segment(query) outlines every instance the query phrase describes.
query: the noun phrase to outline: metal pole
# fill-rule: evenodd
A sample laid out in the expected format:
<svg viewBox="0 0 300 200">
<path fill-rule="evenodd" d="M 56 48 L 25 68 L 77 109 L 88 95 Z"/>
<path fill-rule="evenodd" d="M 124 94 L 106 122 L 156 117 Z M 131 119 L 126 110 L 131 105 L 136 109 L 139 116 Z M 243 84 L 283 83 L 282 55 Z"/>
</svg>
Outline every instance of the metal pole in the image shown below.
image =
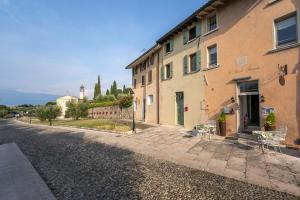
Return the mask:
<svg viewBox="0 0 300 200">
<path fill-rule="evenodd" d="M 135 133 L 136 131 L 135 117 L 135 104 L 133 101 L 133 115 L 132 128 L 132 132 Z"/>
</svg>

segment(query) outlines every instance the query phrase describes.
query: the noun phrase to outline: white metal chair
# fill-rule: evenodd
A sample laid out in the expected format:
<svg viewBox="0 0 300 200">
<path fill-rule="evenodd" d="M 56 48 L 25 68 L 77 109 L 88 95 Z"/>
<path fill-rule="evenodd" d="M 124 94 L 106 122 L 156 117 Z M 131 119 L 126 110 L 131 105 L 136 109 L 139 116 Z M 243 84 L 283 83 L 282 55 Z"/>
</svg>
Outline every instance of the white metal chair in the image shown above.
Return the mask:
<svg viewBox="0 0 300 200">
<path fill-rule="evenodd" d="M 268 147 L 271 146 L 273 147 L 276 152 L 277 150 L 278 149 L 280 153 L 282 153 L 281 149 L 281 145 L 283 141 L 284 143 L 287 134 L 288 128 L 285 126 L 280 126 L 277 131 L 272 131 L 273 136 L 272 140 L 268 141 L 267 140 L 267 145 Z"/>
<path fill-rule="evenodd" d="M 196 125 L 193 131 L 193 135 L 196 136 L 204 136 L 209 135 L 209 140 L 211 139 L 211 135 L 217 134 L 216 133 L 216 121 L 212 120 L 207 121 L 205 124 L 197 125 Z"/>
</svg>

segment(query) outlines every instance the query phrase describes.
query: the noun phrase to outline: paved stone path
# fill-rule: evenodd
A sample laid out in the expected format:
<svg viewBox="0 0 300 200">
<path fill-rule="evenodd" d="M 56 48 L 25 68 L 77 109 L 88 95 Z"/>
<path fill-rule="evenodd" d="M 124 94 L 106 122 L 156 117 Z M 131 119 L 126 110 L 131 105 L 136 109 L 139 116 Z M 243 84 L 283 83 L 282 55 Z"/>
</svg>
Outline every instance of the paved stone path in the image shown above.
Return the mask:
<svg viewBox="0 0 300 200">
<path fill-rule="evenodd" d="M 46 200 L 54 200 L 56 199 L 50 191 L 47 186 L 43 181 L 27 159 L 19 149 L 16 144 L 6 144 L 4 145 L 0 145 L 0 199 L 3 200 L 37 200 L 41 199 Z"/>
<path fill-rule="evenodd" d="M 298 157 L 282 154 L 267 150 L 264 155 L 254 142 L 241 139 L 235 141 L 231 140 L 226 140 L 215 135 L 212 140 L 199 137 L 190 137 L 181 127 L 174 127 L 160 126 L 147 129 L 140 133 L 132 135 L 122 135 L 89 130 L 84 130 L 86 139 L 90 139 L 129 150 L 139 153 L 149 155 L 159 159 L 170 161 L 181 165 L 210 172 L 216 174 L 280 191 L 300 196 L 300 151 Z M 79 130 L 75 128 L 69 128 L 63 127 L 63 129 L 74 131 Z"/>
</svg>

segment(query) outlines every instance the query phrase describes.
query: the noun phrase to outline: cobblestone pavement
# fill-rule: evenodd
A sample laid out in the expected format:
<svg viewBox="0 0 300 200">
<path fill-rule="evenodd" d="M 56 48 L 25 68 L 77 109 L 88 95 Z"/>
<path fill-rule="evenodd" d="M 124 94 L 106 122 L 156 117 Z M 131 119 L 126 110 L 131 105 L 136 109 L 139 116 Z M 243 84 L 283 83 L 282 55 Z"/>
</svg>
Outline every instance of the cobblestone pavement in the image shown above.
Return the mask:
<svg viewBox="0 0 300 200">
<path fill-rule="evenodd" d="M 155 127 L 148 129 L 141 133 L 133 135 L 121 135 L 109 133 L 71 128 L 51 128 L 43 126 L 30 126 L 15 122 L 0 122 L 0 143 L 16 142 L 51 189 L 58 199 L 204 199 L 296 199 L 298 198 L 274 190 L 284 191 L 297 195 L 299 191 L 299 159 L 280 154 L 268 153 L 264 155 L 257 149 L 243 143 L 224 142 L 224 140 L 216 139 L 209 141 L 198 137 L 190 138 L 181 128 L 167 127 Z M 273 190 L 264 187 L 274 188 Z M 265 187 L 254 186 L 260 185 Z"/>
</svg>

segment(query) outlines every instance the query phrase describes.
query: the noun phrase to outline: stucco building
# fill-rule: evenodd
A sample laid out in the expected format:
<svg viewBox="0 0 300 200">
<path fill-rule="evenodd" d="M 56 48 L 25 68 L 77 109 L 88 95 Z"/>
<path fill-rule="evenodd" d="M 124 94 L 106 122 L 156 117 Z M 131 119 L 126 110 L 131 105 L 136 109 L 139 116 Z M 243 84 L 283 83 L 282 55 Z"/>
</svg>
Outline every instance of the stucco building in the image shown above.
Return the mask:
<svg viewBox="0 0 300 200">
<path fill-rule="evenodd" d="M 188 129 L 192 129 L 197 124 L 202 123 L 210 119 L 216 120 L 222 111 L 227 112 L 227 134 L 234 134 L 263 128 L 265 115 L 270 112 L 274 111 L 277 118 L 277 127 L 288 126 L 288 133 L 287 142 L 291 143 L 299 136 L 300 128 L 300 70 L 299 65 L 300 61 L 300 30 L 299 26 L 300 16 L 300 1 L 296 0 L 210 0 L 190 16 L 167 33 L 157 41 L 155 46 L 132 63 L 127 67 L 133 71 L 133 82 L 136 104 L 136 117 L 140 120 L 170 125 L 181 125 Z M 156 77 L 149 86 L 146 80 L 148 71 L 152 71 L 152 77 Z M 153 95 L 155 106 L 147 106 L 148 95 Z M 156 56 L 153 67 L 148 64 L 152 54 Z"/>
<path fill-rule="evenodd" d="M 65 118 L 66 112 L 68 108 L 67 105 L 68 102 L 73 101 L 78 102 L 78 98 L 74 96 L 66 95 L 68 96 L 64 96 L 60 97 L 56 100 L 57 106 L 59 106 L 61 109 L 61 115 L 62 116 L 58 117 L 62 119 Z"/>
</svg>

